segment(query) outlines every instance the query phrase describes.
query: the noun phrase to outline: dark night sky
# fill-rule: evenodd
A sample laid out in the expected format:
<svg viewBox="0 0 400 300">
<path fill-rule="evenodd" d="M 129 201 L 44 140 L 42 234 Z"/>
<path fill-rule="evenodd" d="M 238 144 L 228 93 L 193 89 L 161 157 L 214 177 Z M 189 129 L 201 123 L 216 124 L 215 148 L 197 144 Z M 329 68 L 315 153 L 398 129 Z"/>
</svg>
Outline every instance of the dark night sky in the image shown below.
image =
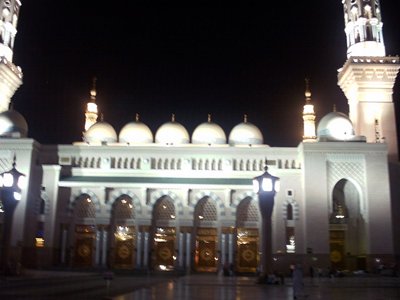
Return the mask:
<svg viewBox="0 0 400 300">
<path fill-rule="evenodd" d="M 336 104 L 339 111 L 348 112 L 347 102 L 337 83 L 337 70 L 345 63 L 346 51 L 342 5 L 340 0 L 276 1 L 247 1 L 243 3 L 210 1 L 165 2 L 145 1 L 114 1 L 104 4 L 90 0 L 78 1 L 22 0 L 18 32 L 14 49 L 14 63 L 22 68 L 25 81 L 13 98 L 15 108 L 25 116 L 29 124 L 29 136 L 43 143 L 69 143 L 80 140 L 83 128 L 85 104 L 88 100 L 93 76 L 97 77 L 97 102 L 105 120 L 113 125 L 117 132 L 138 113 L 154 133 L 159 126 L 170 120 L 171 113 L 175 113 L 177 121 L 183 124 L 191 134 L 197 125 L 207 120 L 207 114 L 211 113 L 214 121 L 222 126 L 228 135 L 233 126 L 242 121 L 244 112 L 248 114 L 249 120 L 261 129 L 266 143 L 272 146 L 297 146 L 302 134 L 302 107 L 304 103 L 304 78 L 309 76 L 318 120 Z M 387 54 L 400 55 L 400 26 L 397 14 L 398 0 L 381 0 Z M 400 93 L 395 92 L 396 102 L 400 97 Z"/>
</svg>

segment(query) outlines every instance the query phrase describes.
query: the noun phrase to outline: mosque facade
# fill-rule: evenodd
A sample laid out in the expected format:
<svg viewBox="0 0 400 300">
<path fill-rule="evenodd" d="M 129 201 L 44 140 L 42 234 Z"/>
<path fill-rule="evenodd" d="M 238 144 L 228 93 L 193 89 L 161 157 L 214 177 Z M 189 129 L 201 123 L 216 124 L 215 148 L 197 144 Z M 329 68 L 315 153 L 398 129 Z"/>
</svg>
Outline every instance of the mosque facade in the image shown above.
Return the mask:
<svg viewBox="0 0 400 300">
<path fill-rule="evenodd" d="M 22 82 L 21 70 L 12 63 L 13 42 L 21 3 L 17 0 L 1 0 L 3 18 L 1 22 L 0 99 L 0 168 L 2 172 L 10 169 L 15 155 L 18 170 L 27 175 L 27 184 L 14 214 L 11 239 L 12 256 L 24 265 L 32 267 L 65 266 L 79 268 L 107 268 L 138 270 L 217 272 L 222 265 L 231 264 L 238 273 L 254 273 L 259 269 L 262 238 L 271 239 L 274 270 L 287 270 L 292 263 L 301 262 L 309 266 L 350 270 L 373 270 L 382 264 L 390 265 L 399 258 L 398 224 L 394 211 L 399 211 L 397 186 L 390 170 L 398 170 L 397 132 L 392 95 L 394 82 L 400 65 L 399 57 L 386 57 L 379 0 L 343 0 L 346 39 L 348 47 L 347 60 L 338 72 L 338 82 L 349 102 L 349 115 L 334 111 L 321 118 L 317 125 L 311 92 L 307 82 L 303 114 L 304 126 L 303 141 L 296 147 L 273 147 L 265 144 L 262 132 L 246 117 L 227 134 L 210 117 L 190 134 L 174 115 L 154 133 L 137 117 L 118 132 L 98 115 L 95 80 L 85 112 L 86 120 L 82 141 L 67 145 L 42 145 L 28 136 L 28 124 L 22 115 L 7 107 L 14 92 Z M 276 194 L 272 222 L 272 236 L 263 235 L 257 194 L 253 191 L 252 179 L 262 173 L 267 164 L 270 173 L 280 178 L 280 191 Z M 0 222 L 3 226 L 3 217 L 0 212 Z"/>
</svg>

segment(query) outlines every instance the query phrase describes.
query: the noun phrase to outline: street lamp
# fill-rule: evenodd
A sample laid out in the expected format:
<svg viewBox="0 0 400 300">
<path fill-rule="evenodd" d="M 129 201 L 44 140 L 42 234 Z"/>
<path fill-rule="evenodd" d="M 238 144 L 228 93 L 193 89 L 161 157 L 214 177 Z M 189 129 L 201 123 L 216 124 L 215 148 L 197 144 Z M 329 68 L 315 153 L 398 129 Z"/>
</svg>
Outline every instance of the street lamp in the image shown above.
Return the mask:
<svg viewBox="0 0 400 300">
<path fill-rule="evenodd" d="M 280 183 L 279 178 L 272 175 L 268 172 L 267 160 L 265 160 L 265 165 L 264 169 L 265 171 L 262 175 L 258 176 L 253 179 L 253 186 L 254 192 L 258 193 L 259 207 L 261 213 L 262 219 L 261 263 L 261 273 L 263 277 L 267 276 L 272 273 L 272 224 L 271 220 L 274 204 L 274 198 L 275 194 L 279 191 Z"/>
<path fill-rule="evenodd" d="M 0 212 L 3 212 L 4 214 L 2 249 L 2 266 L 4 271 L 7 271 L 7 265 L 9 257 L 11 234 L 12 224 L 14 211 L 22 196 L 21 193 L 26 183 L 26 176 L 20 172 L 16 168 L 16 157 L 14 154 L 12 169 L 0 174 Z"/>
</svg>

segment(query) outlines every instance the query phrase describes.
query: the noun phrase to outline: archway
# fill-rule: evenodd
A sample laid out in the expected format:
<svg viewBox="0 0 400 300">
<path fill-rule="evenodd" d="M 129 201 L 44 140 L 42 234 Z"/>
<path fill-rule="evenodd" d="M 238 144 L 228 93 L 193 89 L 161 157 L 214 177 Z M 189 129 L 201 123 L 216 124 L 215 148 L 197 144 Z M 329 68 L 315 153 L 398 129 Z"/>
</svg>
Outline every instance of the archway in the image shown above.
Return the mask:
<svg viewBox="0 0 400 300">
<path fill-rule="evenodd" d="M 217 220 L 217 207 L 215 201 L 209 197 L 206 196 L 199 200 L 195 208 L 194 213 L 195 239 L 195 247 L 194 267 L 196 271 L 203 272 L 216 272 L 218 264 L 217 246 L 218 234 L 216 226 Z"/>
<path fill-rule="evenodd" d="M 112 213 L 111 228 L 113 234 L 111 240 L 112 257 L 111 259 L 113 267 L 118 268 L 133 268 L 135 261 L 135 245 L 136 239 L 134 221 L 134 210 L 132 198 L 126 195 L 123 195 L 116 199 L 113 205 Z"/>
<path fill-rule="evenodd" d="M 75 237 L 74 241 L 73 264 L 80 267 L 88 267 L 93 266 L 94 261 L 94 252 L 96 233 L 96 227 L 95 223 L 96 213 L 96 209 L 91 198 L 88 194 L 81 194 L 76 200 L 74 210 Z"/>
<path fill-rule="evenodd" d="M 236 221 L 237 236 L 236 243 L 237 248 L 236 267 L 237 272 L 251 272 L 255 273 L 257 269 L 259 261 L 259 229 L 258 231 L 259 223 L 259 214 L 258 203 L 250 197 L 247 197 L 240 202 L 241 203 L 237 206 Z"/>
<path fill-rule="evenodd" d="M 366 238 L 365 231 L 365 226 L 360 207 L 360 194 L 356 186 L 350 181 L 346 179 L 341 179 L 334 187 L 332 193 L 332 201 L 331 210 L 329 218 L 330 226 L 330 258 L 332 268 L 341 270 L 346 269 L 350 270 L 361 269 L 365 269 Z"/>
<path fill-rule="evenodd" d="M 175 266 L 176 256 L 175 250 L 176 234 L 175 221 L 176 217 L 175 206 L 171 198 L 167 196 L 164 196 L 156 201 L 153 211 L 152 242 L 153 243 L 151 259 L 153 269 L 164 271 L 168 271 L 173 270 Z"/>
</svg>

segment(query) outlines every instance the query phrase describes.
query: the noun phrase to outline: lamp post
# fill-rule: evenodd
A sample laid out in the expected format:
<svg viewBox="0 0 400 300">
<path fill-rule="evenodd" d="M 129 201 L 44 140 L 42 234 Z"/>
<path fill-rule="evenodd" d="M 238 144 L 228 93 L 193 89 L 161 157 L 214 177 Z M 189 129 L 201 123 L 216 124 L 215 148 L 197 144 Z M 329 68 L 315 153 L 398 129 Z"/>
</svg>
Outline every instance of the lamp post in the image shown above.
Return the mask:
<svg viewBox="0 0 400 300">
<path fill-rule="evenodd" d="M 274 205 L 274 198 L 275 194 L 279 191 L 280 184 L 279 178 L 272 175 L 268 172 L 267 160 L 265 160 L 265 165 L 264 169 L 265 171 L 262 175 L 258 176 L 253 179 L 253 186 L 254 192 L 258 193 L 259 207 L 262 218 L 261 262 L 261 273 L 263 278 L 267 276 L 272 273 L 272 225 L 271 219 Z"/>
<path fill-rule="evenodd" d="M 11 233 L 13 218 L 13 216 L 15 209 L 22 197 L 21 192 L 25 184 L 26 180 L 26 176 L 20 172 L 16 168 L 16 157 L 14 154 L 12 169 L 0 174 L 0 211 L 4 212 L 3 225 L 2 252 L 2 268 L 6 274 L 7 268 L 11 243 Z"/>
</svg>

